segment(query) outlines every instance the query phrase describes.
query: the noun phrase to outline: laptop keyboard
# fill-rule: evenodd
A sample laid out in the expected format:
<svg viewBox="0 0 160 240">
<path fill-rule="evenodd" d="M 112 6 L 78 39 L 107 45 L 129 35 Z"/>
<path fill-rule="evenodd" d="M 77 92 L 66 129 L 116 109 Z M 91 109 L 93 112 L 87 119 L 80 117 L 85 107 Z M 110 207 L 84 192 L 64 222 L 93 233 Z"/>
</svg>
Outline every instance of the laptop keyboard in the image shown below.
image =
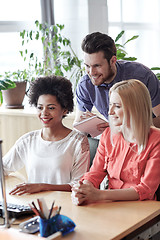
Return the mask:
<svg viewBox="0 0 160 240">
<path fill-rule="evenodd" d="M 30 207 L 25 205 L 21 205 L 9 203 L 7 203 L 7 209 L 9 216 L 9 218 L 18 218 L 22 216 L 29 215 L 34 215 L 34 214 Z M 0 217 L 2 217 L 2 211 L 3 207 L 2 205 L 2 201 L 0 201 Z"/>
</svg>

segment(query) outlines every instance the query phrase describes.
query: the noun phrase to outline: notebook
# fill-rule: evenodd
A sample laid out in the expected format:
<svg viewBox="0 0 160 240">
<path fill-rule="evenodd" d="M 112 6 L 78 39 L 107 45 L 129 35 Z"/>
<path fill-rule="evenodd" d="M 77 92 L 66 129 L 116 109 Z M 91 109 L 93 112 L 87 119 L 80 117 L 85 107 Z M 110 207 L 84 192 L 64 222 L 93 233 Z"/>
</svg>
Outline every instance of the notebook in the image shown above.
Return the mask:
<svg viewBox="0 0 160 240">
<path fill-rule="evenodd" d="M 93 116 L 92 116 L 74 124 L 73 125 L 74 128 L 84 133 L 89 134 L 93 137 L 95 137 L 99 135 L 103 132 L 103 131 L 104 130 L 100 131 L 97 129 L 97 125 L 102 123 L 106 123 L 107 121 L 103 119 L 96 115 L 95 115 Z"/>
</svg>

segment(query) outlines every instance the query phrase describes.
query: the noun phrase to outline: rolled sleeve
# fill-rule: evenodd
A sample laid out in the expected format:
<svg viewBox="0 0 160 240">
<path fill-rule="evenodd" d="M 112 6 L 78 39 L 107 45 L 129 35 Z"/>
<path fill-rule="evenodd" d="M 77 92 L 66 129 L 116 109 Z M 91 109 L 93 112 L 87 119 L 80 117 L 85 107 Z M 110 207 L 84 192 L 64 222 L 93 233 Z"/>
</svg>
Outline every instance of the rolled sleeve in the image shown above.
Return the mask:
<svg viewBox="0 0 160 240">
<path fill-rule="evenodd" d="M 132 187 L 135 189 L 135 190 L 139 195 L 140 200 L 144 200 L 147 199 L 152 200 L 150 199 L 155 199 L 155 193 L 160 183 L 160 175 L 159 171 L 160 167 L 160 142 L 159 140 L 150 153 L 149 158 L 147 161 L 144 173 L 142 176 L 138 185 Z"/>
</svg>

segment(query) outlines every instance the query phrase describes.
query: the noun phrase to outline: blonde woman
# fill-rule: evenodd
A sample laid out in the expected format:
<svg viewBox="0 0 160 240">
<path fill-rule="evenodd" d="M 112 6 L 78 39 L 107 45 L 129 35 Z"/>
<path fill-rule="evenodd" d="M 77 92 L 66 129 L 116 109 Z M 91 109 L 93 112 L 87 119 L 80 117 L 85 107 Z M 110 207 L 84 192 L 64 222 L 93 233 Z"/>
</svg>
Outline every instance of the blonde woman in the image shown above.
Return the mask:
<svg viewBox="0 0 160 240">
<path fill-rule="evenodd" d="M 160 166 L 160 129 L 153 127 L 152 122 L 152 109 L 150 96 L 147 87 L 141 82 L 138 80 L 133 79 L 117 83 L 110 89 L 109 120 L 109 126 L 102 134 L 95 158 L 92 166 L 89 172 L 85 174 L 79 183 L 73 186 L 72 200 L 75 204 L 80 205 L 83 203 L 87 203 L 110 200 L 112 201 L 123 200 L 137 200 L 156 199 L 155 193 L 160 183 L 160 176 L 159 172 Z M 109 181 L 109 186 L 107 190 L 100 190 L 99 186 L 101 182 L 107 174 Z"/>
</svg>

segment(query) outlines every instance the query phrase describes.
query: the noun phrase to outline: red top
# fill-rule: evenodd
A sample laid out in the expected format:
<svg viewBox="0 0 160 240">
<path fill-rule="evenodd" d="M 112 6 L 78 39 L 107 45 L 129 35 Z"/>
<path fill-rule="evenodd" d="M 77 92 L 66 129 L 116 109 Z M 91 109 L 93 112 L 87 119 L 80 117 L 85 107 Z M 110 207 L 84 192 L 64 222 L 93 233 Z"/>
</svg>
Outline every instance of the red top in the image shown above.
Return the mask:
<svg viewBox="0 0 160 240">
<path fill-rule="evenodd" d="M 113 189 L 134 188 L 136 192 L 138 192 L 140 200 L 149 199 L 155 199 L 155 193 L 160 183 L 160 129 L 155 128 L 151 128 L 147 145 L 145 150 L 138 154 L 138 148 L 136 144 L 127 142 L 121 134 L 116 134 L 112 137 L 113 141 L 113 145 L 112 146 L 110 135 L 110 128 L 108 127 L 103 133 L 101 137 L 97 152 L 92 165 L 89 172 L 88 172 L 83 176 L 82 180 L 88 180 L 93 183 L 96 188 L 98 188 L 100 183 L 106 175 L 108 175 L 109 183 L 109 189 Z"/>
</svg>

